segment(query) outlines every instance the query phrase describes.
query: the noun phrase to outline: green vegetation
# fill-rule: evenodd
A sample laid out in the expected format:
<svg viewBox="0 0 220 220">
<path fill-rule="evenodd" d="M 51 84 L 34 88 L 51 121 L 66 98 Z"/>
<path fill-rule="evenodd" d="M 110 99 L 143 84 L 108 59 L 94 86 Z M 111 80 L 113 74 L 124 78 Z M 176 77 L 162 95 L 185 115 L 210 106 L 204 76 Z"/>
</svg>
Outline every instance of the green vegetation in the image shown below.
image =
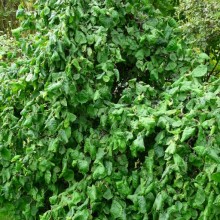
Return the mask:
<svg viewBox="0 0 220 220">
<path fill-rule="evenodd" d="M 180 19 L 179 22 L 183 37 L 185 39 L 193 44 L 195 49 L 207 53 L 210 57 L 210 64 L 212 67 L 212 71 L 210 71 L 210 75 L 218 75 L 220 72 L 220 12 L 220 2 L 215 0 L 204 0 L 200 1 L 190 0 L 182 0 L 176 12 L 177 17 Z"/>
<path fill-rule="evenodd" d="M 107 220 L 111 219 L 134 220 L 173 220 L 188 220 L 192 219 L 213 220 L 220 218 L 220 146 L 220 87 L 213 56 L 219 52 L 217 46 L 211 52 L 204 47 L 193 43 L 184 30 L 182 22 L 192 22 L 186 17 L 176 19 L 178 12 L 172 3 L 179 7 L 184 7 L 177 1 L 168 1 L 167 6 L 160 1 L 142 0 L 138 1 L 108 0 L 104 1 L 78 0 L 57 1 L 53 0 L 37 0 L 35 6 L 35 11 L 31 12 L 20 5 L 16 15 L 22 25 L 12 31 L 15 39 L 1 36 L 3 48 L 0 53 L 0 187 L 0 205 L 10 212 L 13 219 L 68 220 Z M 7 204 L 13 205 L 9 210 Z"/>
<path fill-rule="evenodd" d="M 220 11 L 219 13 L 220 6 L 220 2 L 213 0 L 204 0 L 200 1 L 190 0 L 182 0 L 181 3 L 177 9 L 177 13 L 181 21 L 183 32 L 186 38 L 189 38 L 192 43 L 202 50 L 206 51 L 208 53 L 214 53 L 219 52 L 220 42 Z"/>
<path fill-rule="evenodd" d="M 18 6 L 21 1 L 19 0 L 0 0 L 0 33 L 3 32 L 9 34 L 11 29 L 11 28 L 15 28 L 18 24 L 18 23 L 15 17 L 16 15 L 16 11 Z"/>
<path fill-rule="evenodd" d="M 4 208 L 1 208 L 0 211 L 0 220 L 14 220 L 14 217 L 12 213 L 13 213 L 13 208 L 9 206 L 5 206 L 5 205 L 4 203 Z"/>
</svg>

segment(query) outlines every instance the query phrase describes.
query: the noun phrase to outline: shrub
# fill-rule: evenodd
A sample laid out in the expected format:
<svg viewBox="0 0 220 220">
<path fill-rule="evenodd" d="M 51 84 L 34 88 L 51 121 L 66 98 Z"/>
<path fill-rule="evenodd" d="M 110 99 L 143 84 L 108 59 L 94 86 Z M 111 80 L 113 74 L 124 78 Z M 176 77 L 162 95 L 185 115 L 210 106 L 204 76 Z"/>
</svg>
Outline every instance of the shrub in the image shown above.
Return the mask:
<svg viewBox="0 0 220 220">
<path fill-rule="evenodd" d="M 20 19 L 25 18 L 21 27 L 13 31 L 19 42 L 25 56 L 1 70 L 0 107 L 0 130 L 1 202 L 11 201 L 14 205 L 16 212 L 23 219 L 101 219 L 213 219 L 219 217 L 219 191 L 218 187 L 219 181 L 218 117 L 219 99 L 218 80 L 211 76 L 212 83 L 208 84 L 203 81 L 210 69 L 204 63 L 209 58 L 204 52 L 195 57 L 192 50 L 179 38 L 178 24 L 173 18 L 164 16 L 147 1 L 109 1 L 71 0 L 64 1 L 40 0 L 36 4 L 36 13 L 27 16 L 21 8 L 17 15 Z M 22 31 L 31 29 L 35 32 L 27 38 L 22 38 Z"/>
</svg>

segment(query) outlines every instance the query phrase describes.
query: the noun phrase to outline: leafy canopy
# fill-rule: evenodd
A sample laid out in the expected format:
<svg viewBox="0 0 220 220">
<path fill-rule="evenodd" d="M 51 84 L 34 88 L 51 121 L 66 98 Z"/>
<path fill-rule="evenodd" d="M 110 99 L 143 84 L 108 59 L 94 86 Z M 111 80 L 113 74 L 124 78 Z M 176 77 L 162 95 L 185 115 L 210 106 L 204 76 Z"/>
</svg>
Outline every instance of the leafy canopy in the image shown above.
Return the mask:
<svg viewBox="0 0 220 220">
<path fill-rule="evenodd" d="M 205 53 L 195 54 L 181 38 L 177 23 L 172 17 L 162 15 L 148 0 L 134 1 L 115 1 L 65 0 L 67 1 L 37 0 L 36 11 L 31 13 L 20 8 L 17 14 L 19 19 L 23 19 L 22 26 L 13 31 L 23 52 L 23 57 L 4 65 L 0 70 L 0 130 L 1 202 L 5 203 L 9 201 L 14 204 L 16 213 L 23 219 L 39 219 L 43 220 L 56 219 L 141 219 L 214 219 L 219 218 L 219 126 L 219 80 L 212 76 L 210 84 L 203 82 L 211 68 L 204 63 L 210 58 Z M 23 38 L 22 32 L 30 30 L 34 33 Z"/>
</svg>

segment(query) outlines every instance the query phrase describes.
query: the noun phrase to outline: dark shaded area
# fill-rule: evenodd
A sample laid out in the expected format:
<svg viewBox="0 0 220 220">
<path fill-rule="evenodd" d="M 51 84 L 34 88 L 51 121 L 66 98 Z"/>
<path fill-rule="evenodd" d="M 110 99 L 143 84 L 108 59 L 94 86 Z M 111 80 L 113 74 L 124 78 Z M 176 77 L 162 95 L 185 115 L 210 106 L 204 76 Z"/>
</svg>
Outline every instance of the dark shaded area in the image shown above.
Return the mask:
<svg viewBox="0 0 220 220">
<path fill-rule="evenodd" d="M 18 6 L 21 2 L 20 0 L 0 0 L 0 34 L 10 34 L 11 29 L 16 28 L 18 25 L 18 21 L 16 18 L 16 13 Z"/>
</svg>

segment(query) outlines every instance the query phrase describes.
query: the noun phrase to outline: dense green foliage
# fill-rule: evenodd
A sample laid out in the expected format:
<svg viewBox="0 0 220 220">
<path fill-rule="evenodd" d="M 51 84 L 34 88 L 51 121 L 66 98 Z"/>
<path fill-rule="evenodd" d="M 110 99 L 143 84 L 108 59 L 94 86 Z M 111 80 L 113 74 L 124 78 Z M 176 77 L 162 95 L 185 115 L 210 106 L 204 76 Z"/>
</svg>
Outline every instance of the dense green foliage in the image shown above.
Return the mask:
<svg viewBox="0 0 220 220">
<path fill-rule="evenodd" d="M 182 0 L 177 8 L 176 14 L 180 19 L 181 28 L 183 36 L 183 38 L 192 43 L 196 49 L 207 53 L 210 57 L 210 63 L 212 67 L 211 75 L 215 74 L 217 76 L 220 72 L 220 13 L 220 2 L 215 0 L 203 0 L 199 1 L 191 0 Z"/>
<path fill-rule="evenodd" d="M 178 14 L 180 19 L 182 19 L 182 27 L 185 37 L 190 39 L 197 47 L 209 53 L 211 52 L 215 53 L 219 49 L 220 45 L 220 2 L 215 0 L 203 0 L 199 1 L 191 0 L 182 0 L 177 10 L 177 14 Z"/>
<path fill-rule="evenodd" d="M 172 15 L 172 16 L 174 15 L 176 11 L 176 7 L 179 7 L 180 1 L 178 0 L 168 0 L 164 1 L 158 0 L 149 0 L 149 2 L 153 5 L 155 9 L 159 9 L 161 13 L 162 12 L 165 15 Z M 184 0 L 180 0 L 182 1 Z"/>
<path fill-rule="evenodd" d="M 0 45 L 1 49 L 0 54 L 0 69 L 3 68 L 5 68 L 12 63 L 17 60 L 17 57 L 22 57 L 21 49 L 19 47 L 18 41 L 17 43 L 14 38 L 10 38 L 6 35 L 0 35 Z"/>
<path fill-rule="evenodd" d="M 0 180 L 1 203 L 12 202 L 19 219 L 65 220 L 108 219 L 154 220 L 175 219 L 181 220 L 194 219 L 220 219 L 220 198 L 219 194 L 220 174 L 219 142 L 220 116 L 219 79 L 211 75 L 212 67 L 207 64 L 210 58 L 207 54 L 195 52 L 182 37 L 182 33 L 176 21 L 167 15 L 168 11 L 146 0 L 135 1 L 109 0 L 104 1 L 76 0 L 57 1 L 53 0 L 37 0 L 35 13 L 27 13 L 21 6 L 17 13 L 18 18 L 22 21 L 22 26 L 12 31 L 18 41 L 15 45 L 22 49 L 22 54 L 12 53 L 6 48 L 2 56 L 3 61 L 0 66 L 0 165 L 1 169 Z M 26 36 L 25 31 L 32 33 Z"/>
</svg>

